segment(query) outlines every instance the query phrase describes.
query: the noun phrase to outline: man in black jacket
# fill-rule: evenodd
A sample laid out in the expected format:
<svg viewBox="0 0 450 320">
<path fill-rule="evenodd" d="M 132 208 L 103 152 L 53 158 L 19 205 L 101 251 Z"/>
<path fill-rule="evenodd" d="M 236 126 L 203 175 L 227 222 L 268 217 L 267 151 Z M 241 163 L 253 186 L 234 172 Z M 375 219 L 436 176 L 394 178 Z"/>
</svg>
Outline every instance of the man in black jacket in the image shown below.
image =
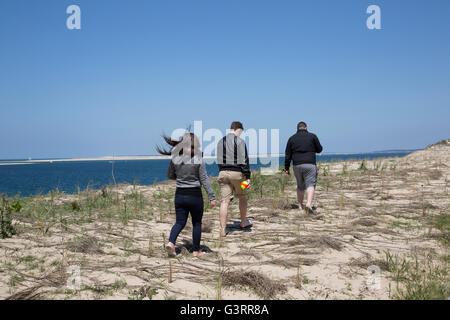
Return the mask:
<svg viewBox="0 0 450 320">
<path fill-rule="evenodd" d="M 285 154 L 285 173 L 289 174 L 290 161 L 293 161 L 293 169 L 297 182 L 297 197 L 300 208 L 305 209 L 307 213 L 313 213 L 312 204 L 318 173 L 316 163 L 316 153 L 320 153 L 323 149 L 316 135 L 307 131 L 307 126 L 305 122 L 300 122 L 297 126 L 297 133 L 290 137 L 287 144 Z M 306 190 L 307 196 L 307 200 L 305 208 L 303 205 L 304 191 Z"/>
<path fill-rule="evenodd" d="M 217 147 L 217 160 L 219 171 L 218 181 L 220 186 L 221 194 L 221 199 L 219 215 L 220 219 L 222 236 L 226 236 L 226 223 L 229 203 L 233 197 L 233 191 L 239 199 L 239 208 L 241 216 L 241 228 L 246 228 L 250 226 L 250 222 L 246 220 L 247 206 L 247 200 L 245 191 L 241 189 L 240 184 L 245 178 L 250 185 L 250 177 L 251 175 L 247 150 L 245 141 L 239 137 L 243 131 L 243 126 L 241 122 L 236 121 L 231 124 L 230 133 L 220 140 Z"/>
</svg>

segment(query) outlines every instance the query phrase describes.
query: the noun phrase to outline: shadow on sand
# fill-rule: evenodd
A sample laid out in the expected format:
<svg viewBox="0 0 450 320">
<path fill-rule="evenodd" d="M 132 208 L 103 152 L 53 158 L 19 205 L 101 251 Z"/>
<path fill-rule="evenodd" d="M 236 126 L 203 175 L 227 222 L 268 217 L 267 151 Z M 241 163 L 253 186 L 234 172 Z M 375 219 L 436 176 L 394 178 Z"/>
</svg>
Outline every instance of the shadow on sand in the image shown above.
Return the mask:
<svg viewBox="0 0 450 320">
<path fill-rule="evenodd" d="M 229 234 L 233 232 L 251 232 L 252 230 L 253 224 L 254 223 L 250 222 L 251 224 L 248 226 L 244 228 L 241 228 L 240 223 L 242 222 L 238 221 L 234 221 L 230 224 L 227 224 L 226 227 L 226 233 Z"/>
<path fill-rule="evenodd" d="M 180 254 L 184 251 L 191 253 L 193 252 L 193 244 L 191 240 L 183 240 L 183 243 L 178 245 L 175 247 L 176 255 Z M 202 251 L 208 253 L 213 253 L 213 252 L 209 247 L 202 245 L 200 245 L 200 251 Z"/>
</svg>

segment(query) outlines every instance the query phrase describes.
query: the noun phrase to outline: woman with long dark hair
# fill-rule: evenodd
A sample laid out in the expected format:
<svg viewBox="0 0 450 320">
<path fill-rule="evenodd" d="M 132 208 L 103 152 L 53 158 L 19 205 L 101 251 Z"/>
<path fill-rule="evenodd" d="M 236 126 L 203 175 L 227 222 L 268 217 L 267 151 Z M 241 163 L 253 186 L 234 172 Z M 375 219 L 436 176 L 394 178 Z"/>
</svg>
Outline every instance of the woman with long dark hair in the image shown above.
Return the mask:
<svg viewBox="0 0 450 320">
<path fill-rule="evenodd" d="M 181 140 L 177 141 L 163 135 L 164 140 L 172 147 L 170 151 L 157 147 L 157 150 L 160 154 L 172 156 L 167 175 L 169 179 L 176 180 L 175 205 L 176 221 L 171 230 L 169 241 L 165 248 L 170 258 L 176 256 L 175 247 L 176 239 L 185 226 L 190 212 L 192 220 L 193 228 L 193 256 L 200 256 L 206 253 L 200 251 L 201 232 L 202 220 L 204 206 L 201 185 L 205 188 L 212 207 L 216 205 L 215 195 L 208 178 L 205 165 L 203 161 L 198 139 L 193 133 L 186 133 Z"/>
</svg>

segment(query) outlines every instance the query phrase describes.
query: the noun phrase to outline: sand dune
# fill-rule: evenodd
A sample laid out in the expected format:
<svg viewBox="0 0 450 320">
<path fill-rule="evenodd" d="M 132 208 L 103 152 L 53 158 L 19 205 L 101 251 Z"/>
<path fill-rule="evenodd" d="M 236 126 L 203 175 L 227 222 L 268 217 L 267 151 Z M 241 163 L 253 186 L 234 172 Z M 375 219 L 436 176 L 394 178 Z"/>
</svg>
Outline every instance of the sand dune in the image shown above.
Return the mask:
<svg viewBox="0 0 450 320">
<path fill-rule="evenodd" d="M 295 184 L 292 176 L 285 182 L 282 175 L 254 176 L 249 205 L 249 217 L 255 224 L 250 233 L 233 230 L 223 239 L 219 238 L 218 208 L 207 208 L 204 216 L 202 244 L 209 253 L 200 259 L 189 254 L 191 230 L 190 221 L 177 242 L 179 253 L 175 259 L 167 258 L 163 248 L 174 220 L 173 205 L 174 182 L 167 182 L 151 186 L 121 185 L 111 190 L 81 192 L 78 196 L 59 194 L 20 200 L 23 208 L 13 216 L 18 233 L 11 238 L 0 240 L 0 298 L 37 299 L 262 299 L 370 299 L 415 298 L 402 291 L 406 280 L 399 280 L 396 264 L 417 258 L 423 268 L 436 273 L 436 278 L 425 278 L 420 282 L 435 281 L 448 284 L 448 272 L 443 277 L 439 270 L 448 271 L 448 214 L 449 205 L 448 184 L 450 150 L 448 141 L 401 158 L 323 163 L 319 167 L 320 176 L 316 199 L 318 215 L 307 215 L 296 207 Z M 71 265 L 80 267 L 81 290 L 67 289 L 68 271 Z M 228 222 L 239 220 L 238 206 L 234 201 Z M 443 294 L 448 294 L 448 285 Z"/>
</svg>

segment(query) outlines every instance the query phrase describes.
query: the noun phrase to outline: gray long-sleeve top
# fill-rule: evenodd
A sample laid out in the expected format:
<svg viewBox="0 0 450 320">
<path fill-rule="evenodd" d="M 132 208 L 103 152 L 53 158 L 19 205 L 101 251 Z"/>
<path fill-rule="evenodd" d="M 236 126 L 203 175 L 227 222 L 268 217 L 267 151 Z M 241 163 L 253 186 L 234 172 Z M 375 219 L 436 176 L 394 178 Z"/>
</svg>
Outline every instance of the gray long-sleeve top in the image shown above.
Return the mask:
<svg viewBox="0 0 450 320">
<path fill-rule="evenodd" d="M 168 170 L 167 177 L 172 180 L 176 180 L 176 184 L 177 188 L 183 188 L 204 187 L 210 201 L 215 200 L 215 195 L 210 183 L 203 160 L 199 157 L 195 157 L 181 156 L 176 159 L 171 161 Z"/>
</svg>

